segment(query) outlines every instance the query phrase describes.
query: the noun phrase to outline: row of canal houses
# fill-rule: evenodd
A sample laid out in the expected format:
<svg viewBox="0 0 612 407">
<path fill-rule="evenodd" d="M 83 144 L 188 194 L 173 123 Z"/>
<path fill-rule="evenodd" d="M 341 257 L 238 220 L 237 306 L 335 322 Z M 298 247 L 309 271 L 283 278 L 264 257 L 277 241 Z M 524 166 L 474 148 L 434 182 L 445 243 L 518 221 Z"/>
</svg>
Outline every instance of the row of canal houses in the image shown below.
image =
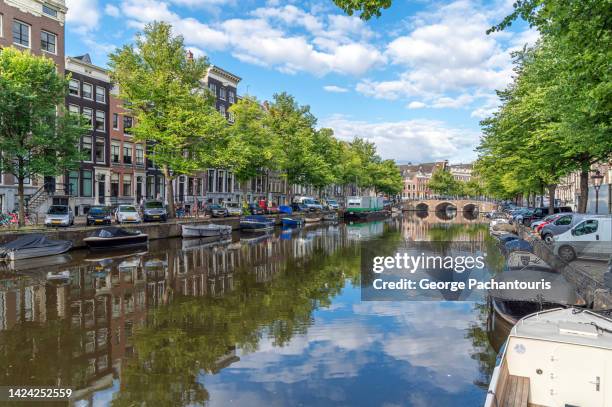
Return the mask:
<svg viewBox="0 0 612 407">
<path fill-rule="evenodd" d="M 67 10 L 65 0 L 0 0 L 0 48 L 11 46 L 53 59 L 59 69 L 71 77 L 66 105 L 70 111 L 87 117 L 92 130 L 80 142 L 81 151 L 86 155 L 79 169 L 56 177 L 36 177 L 27 181 L 26 192 L 30 212 L 43 213 L 50 204 L 66 204 L 71 206 L 77 216 L 86 213 L 92 205 L 138 204 L 144 199 L 159 199 L 167 202 L 171 199 L 189 209 L 196 204 L 268 200 L 280 204 L 287 203 L 289 194 L 313 194 L 309 187 L 291 186 L 276 172 L 264 171 L 262 175 L 243 183 L 237 182 L 232 171 L 222 168 L 205 169 L 191 176 L 181 176 L 174 182 L 175 197 L 166 196 L 164 176 L 146 156 L 146 145 L 135 141 L 128 130 L 136 124 L 118 97 L 118 89 L 112 82 L 106 69 L 94 64 L 88 54 L 72 57 L 65 55 L 65 17 Z M 242 78 L 212 64 L 203 80 L 216 97 L 216 109 L 226 117 L 230 125 L 234 121 L 229 109 L 238 99 L 238 86 Z M 0 174 L 0 208 L 4 213 L 16 209 L 17 195 L 16 180 L 9 174 Z M 340 195 L 336 187 L 327 193 L 333 196 Z"/>
</svg>

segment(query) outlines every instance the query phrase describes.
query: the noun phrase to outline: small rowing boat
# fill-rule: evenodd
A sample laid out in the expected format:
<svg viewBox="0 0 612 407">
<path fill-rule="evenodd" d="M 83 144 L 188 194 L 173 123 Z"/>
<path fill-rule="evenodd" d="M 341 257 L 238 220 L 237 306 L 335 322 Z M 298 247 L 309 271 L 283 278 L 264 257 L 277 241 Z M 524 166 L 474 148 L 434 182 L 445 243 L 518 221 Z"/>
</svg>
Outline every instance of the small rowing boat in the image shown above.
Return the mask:
<svg viewBox="0 0 612 407">
<path fill-rule="evenodd" d="M 219 238 L 230 235 L 232 232 L 232 227 L 228 225 L 210 224 L 205 225 L 181 225 L 182 229 L 182 237 L 187 238 L 217 237 Z"/>
<path fill-rule="evenodd" d="M 304 220 L 300 218 L 285 217 L 281 219 L 283 227 L 298 227 L 304 224 Z"/>
<path fill-rule="evenodd" d="M 132 231 L 127 229 L 113 227 L 98 229 L 93 236 L 88 237 L 83 240 L 90 250 L 117 250 L 144 246 L 148 244 L 148 235 L 136 230 Z"/>
<path fill-rule="evenodd" d="M 264 216 L 260 215 L 252 215 L 244 217 L 240 220 L 240 229 L 243 231 L 262 231 L 269 230 L 273 229 L 274 225 L 274 221 L 269 219 Z"/>
</svg>

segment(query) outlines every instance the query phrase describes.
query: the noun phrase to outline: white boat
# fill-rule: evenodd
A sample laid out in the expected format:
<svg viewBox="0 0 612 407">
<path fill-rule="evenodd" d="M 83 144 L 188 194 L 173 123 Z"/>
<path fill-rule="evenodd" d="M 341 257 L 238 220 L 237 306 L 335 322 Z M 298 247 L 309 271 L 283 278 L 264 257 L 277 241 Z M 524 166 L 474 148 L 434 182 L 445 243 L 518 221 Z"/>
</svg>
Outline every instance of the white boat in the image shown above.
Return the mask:
<svg viewBox="0 0 612 407">
<path fill-rule="evenodd" d="M 320 222 L 322 218 L 320 217 L 322 216 L 314 216 L 312 217 L 305 217 L 304 221 L 307 223 L 313 223 Z"/>
<path fill-rule="evenodd" d="M 522 319 L 513 327 L 507 340 L 501 351 L 493 373 L 484 407 L 521 406 L 535 406 L 564 407 L 568 406 L 597 407 L 612 407 L 612 320 L 593 312 L 570 308 L 544 311 L 530 315 Z"/>
<path fill-rule="evenodd" d="M 181 225 L 182 229 L 182 237 L 187 238 L 218 237 L 227 236 L 232 233 L 232 227 L 228 225 L 210 224 L 205 225 Z"/>
<path fill-rule="evenodd" d="M 338 214 L 335 212 L 328 212 L 323 215 L 323 220 L 326 221 L 337 221 L 338 219 Z"/>
<path fill-rule="evenodd" d="M 46 278 L 48 280 L 69 280 L 70 278 L 70 272 L 67 270 L 63 271 L 57 272 L 48 272 Z"/>
<path fill-rule="evenodd" d="M 0 247 L 0 258 L 12 261 L 29 259 L 41 257 L 58 255 L 69 251 L 72 247 L 72 242 L 65 240 L 52 240 L 41 234 L 30 234 L 18 238 Z"/>
</svg>

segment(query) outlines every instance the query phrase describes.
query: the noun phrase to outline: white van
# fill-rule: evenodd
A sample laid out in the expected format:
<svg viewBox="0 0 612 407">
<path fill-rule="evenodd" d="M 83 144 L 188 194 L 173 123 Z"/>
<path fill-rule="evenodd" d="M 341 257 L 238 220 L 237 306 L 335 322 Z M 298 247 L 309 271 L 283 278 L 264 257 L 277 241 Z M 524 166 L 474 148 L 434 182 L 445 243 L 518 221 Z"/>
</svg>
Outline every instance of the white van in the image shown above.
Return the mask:
<svg viewBox="0 0 612 407">
<path fill-rule="evenodd" d="M 569 230 L 554 237 L 554 253 L 564 260 L 569 262 L 578 257 L 585 258 L 607 260 L 612 254 L 612 217 L 608 216 L 603 217 L 597 216 L 584 218 Z"/>
</svg>

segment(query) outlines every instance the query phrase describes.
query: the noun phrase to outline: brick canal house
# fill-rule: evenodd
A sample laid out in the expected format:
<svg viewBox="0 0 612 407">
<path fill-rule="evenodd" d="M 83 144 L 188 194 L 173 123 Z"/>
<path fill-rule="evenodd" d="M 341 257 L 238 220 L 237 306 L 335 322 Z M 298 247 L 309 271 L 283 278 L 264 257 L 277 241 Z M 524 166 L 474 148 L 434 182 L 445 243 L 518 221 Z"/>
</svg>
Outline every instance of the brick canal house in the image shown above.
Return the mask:
<svg viewBox="0 0 612 407">
<path fill-rule="evenodd" d="M 152 198 L 163 191 L 163 178 L 158 181 L 157 185 L 160 189 L 156 191 L 154 181 L 149 189 L 146 184 L 147 178 L 147 171 L 145 163 L 145 147 L 143 143 L 135 142 L 132 135 L 128 131 L 134 124 L 134 119 L 124 107 L 122 100 L 118 98 L 118 89 L 116 85 L 110 92 L 110 195 L 110 204 L 114 205 L 122 203 L 131 204 L 137 204 L 146 196 Z"/>
<path fill-rule="evenodd" d="M 112 185 L 110 160 L 109 112 L 111 83 L 110 78 L 106 70 L 92 64 L 88 54 L 82 56 L 66 58 L 66 75 L 70 75 L 69 92 L 66 102 L 69 111 L 84 116 L 87 124 L 91 129 L 91 133 L 87 134 L 81 138 L 80 147 L 84 157 L 79 170 L 71 171 L 65 175 L 60 187 L 64 189 L 68 198 L 68 202 L 73 208 L 77 216 L 87 213 L 90 207 L 97 204 L 110 204 Z M 52 203 L 67 203 L 59 197 L 55 197 Z"/>
<path fill-rule="evenodd" d="M 0 0 L 0 50 L 5 47 L 14 47 L 20 50 L 28 50 L 36 55 L 42 55 L 52 59 L 57 66 L 59 72 L 64 72 L 64 59 L 65 17 L 67 10 L 64 0 Z M 12 174 L 0 174 L 0 211 L 5 212 L 16 209 L 17 197 L 17 188 L 16 181 Z M 43 180 L 36 178 L 27 181 L 25 188 L 26 195 L 32 195 L 36 193 L 42 188 Z"/>
</svg>

